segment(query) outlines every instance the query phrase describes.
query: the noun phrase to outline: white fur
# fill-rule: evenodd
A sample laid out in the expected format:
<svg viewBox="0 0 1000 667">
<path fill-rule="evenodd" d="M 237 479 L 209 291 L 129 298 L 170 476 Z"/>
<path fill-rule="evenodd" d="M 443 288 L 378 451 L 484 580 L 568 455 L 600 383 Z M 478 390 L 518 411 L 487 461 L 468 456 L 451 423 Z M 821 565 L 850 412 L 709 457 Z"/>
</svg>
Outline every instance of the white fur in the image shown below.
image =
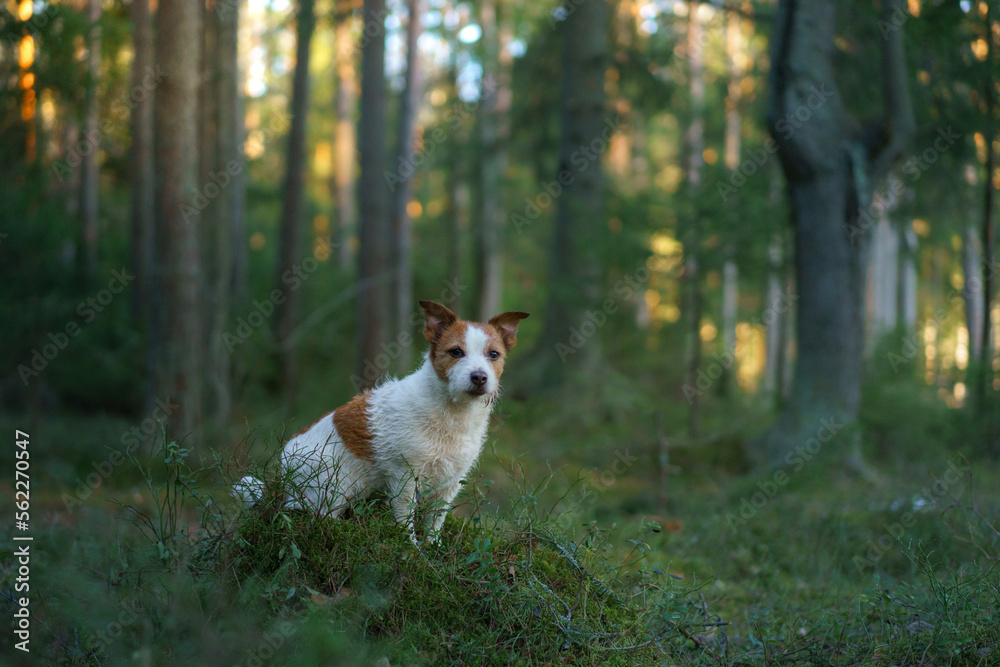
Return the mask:
<svg viewBox="0 0 1000 667">
<path fill-rule="evenodd" d="M 366 496 L 377 487 L 389 491 L 395 518 L 406 526 L 415 543 L 413 512 L 418 488 L 421 500 L 431 498 L 439 501 L 430 518 L 429 539 L 434 543 L 462 481 L 478 459 L 486 437 L 492 402 L 499 389 L 499 381 L 487 356 L 487 333 L 470 323 L 465 338 L 465 356 L 449 370 L 447 384 L 438 377 L 427 355 L 422 366 L 409 376 L 380 385 L 368 397 L 368 415 L 375 461 L 363 461 L 345 448 L 333 423 L 333 413 L 327 414 L 306 431 L 292 438 L 283 449 L 282 462 L 291 489 L 286 500 L 290 506 L 309 509 L 323 516 L 338 517 L 353 498 Z M 233 490 L 236 497 L 255 503 L 262 495 L 260 481 L 245 477 Z M 482 395 L 473 395 L 472 372 L 483 371 L 488 376 Z"/>
</svg>

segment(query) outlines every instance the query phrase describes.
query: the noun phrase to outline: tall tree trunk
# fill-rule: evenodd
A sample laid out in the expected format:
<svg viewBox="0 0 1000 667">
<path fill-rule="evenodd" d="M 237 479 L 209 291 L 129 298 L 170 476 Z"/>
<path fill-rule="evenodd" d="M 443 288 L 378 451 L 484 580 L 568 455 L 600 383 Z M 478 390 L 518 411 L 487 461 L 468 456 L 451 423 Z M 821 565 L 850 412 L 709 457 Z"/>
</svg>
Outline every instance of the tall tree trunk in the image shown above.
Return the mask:
<svg viewBox="0 0 1000 667">
<path fill-rule="evenodd" d="M 787 453 L 818 434 L 823 419 L 849 424 L 857 418 L 860 395 L 864 332 L 864 245 L 868 241 L 858 219 L 869 210 L 875 184 L 886 175 L 893 161 L 899 157 L 914 132 L 915 123 L 909 95 L 901 28 L 890 32 L 882 42 L 884 117 L 873 127 L 859 133 L 842 107 L 833 72 L 836 3 L 832 0 L 781 0 L 776 14 L 770 73 L 769 128 L 779 145 L 779 153 L 790 192 L 795 232 L 795 264 L 799 299 L 797 321 L 798 359 L 793 400 L 789 401 L 768 437 L 768 460 L 775 465 L 783 464 Z M 902 0 L 883 0 L 883 21 L 904 10 Z M 811 110 L 809 121 L 790 130 L 789 123 L 802 108 Z M 859 438 L 848 460 L 860 466 Z"/>
<path fill-rule="evenodd" d="M 981 345 L 979 362 L 980 372 L 978 391 L 978 408 L 981 416 L 985 415 L 988 405 L 987 397 L 992 388 L 992 379 L 994 375 L 991 332 L 994 255 L 994 228 L 993 220 L 995 205 L 995 176 L 994 171 L 997 166 L 997 153 L 994 146 L 998 140 L 996 119 L 997 105 L 995 86 L 997 81 L 994 76 L 986 79 L 984 89 L 986 112 L 985 136 L 986 150 L 984 189 L 984 203 L 981 240 L 984 266 L 982 282 L 982 322 Z M 995 75 L 1000 59 L 996 47 L 991 2 L 986 2 L 984 20 L 987 49 L 986 62 L 991 64 Z"/>
<path fill-rule="evenodd" d="M 699 16 L 700 0 L 688 0 L 688 26 L 686 44 L 689 69 L 689 92 L 691 104 L 691 116 L 685 140 L 686 160 L 686 185 L 689 202 L 697 202 L 701 186 L 701 169 L 703 164 L 705 97 L 704 68 L 704 27 Z M 696 387 L 701 358 L 700 322 L 702 317 L 702 296 L 700 286 L 700 267 L 699 256 L 700 236 L 698 228 L 699 222 L 692 213 L 692 218 L 685 221 L 682 239 L 684 250 L 684 283 L 685 287 L 684 308 L 688 330 L 686 375 L 685 382 L 688 387 Z M 689 438 L 698 438 L 699 426 L 699 394 L 695 392 L 689 395 L 689 406 L 687 426 Z"/>
<path fill-rule="evenodd" d="M 963 239 L 963 251 L 962 256 L 964 280 L 963 294 L 965 305 L 965 316 L 969 342 L 969 358 L 973 366 L 979 363 L 981 359 L 983 334 L 983 302 L 981 298 L 981 256 L 980 241 L 976 227 L 970 224 L 965 229 Z"/>
<path fill-rule="evenodd" d="M 198 109 L 199 49 L 191 48 L 191 38 L 202 34 L 200 1 L 196 0 L 170 0 L 159 5 L 157 20 L 156 58 L 159 69 L 167 74 L 159 85 L 155 110 L 154 152 L 157 171 L 157 251 L 162 253 L 162 273 L 158 288 L 162 293 L 163 311 L 162 315 L 163 343 L 159 364 L 157 397 L 176 406 L 171 417 L 171 431 L 177 439 L 190 436 L 199 423 L 201 410 L 202 334 L 200 315 L 201 260 L 199 242 L 199 212 L 196 202 L 198 167 Z"/>
<path fill-rule="evenodd" d="M 202 414 L 207 424 L 212 424 L 216 415 L 216 400 L 218 396 L 218 378 L 214 377 L 213 336 L 217 312 L 216 294 L 214 288 L 216 278 L 217 228 L 220 218 L 218 197 L 224 188 L 219 186 L 217 172 L 217 130 L 218 112 L 217 79 L 219 14 L 202 2 L 202 31 L 200 40 L 193 40 L 193 46 L 200 46 L 199 100 L 198 104 L 199 122 L 198 135 L 199 161 L 196 200 L 200 209 L 199 226 L 202 267 L 201 303 L 203 310 L 201 318 L 203 339 L 201 352 L 203 375 Z"/>
<path fill-rule="evenodd" d="M 87 66 L 88 78 L 83 123 L 83 134 L 91 149 L 82 155 L 80 186 L 80 209 L 83 243 L 85 272 L 88 278 L 95 278 L 98 258 L 98 208 L 99 174 L 98 155 L 100 147 L 98 83 L 100 79 L 101 51 L 101 7 L 100 0 L 88 0 L 88 19 L 90 23 L 88 34 L 88 51 Z"/>
<path fill-rule="evenodd" d="M 414 117 L 420 89 L 419 55 L 417 49 L 421 13 L 419 0 L 407 0 L 408 17 L 406 45 L 407 64 L 403 89 L 400 96 L 397 136 L 395 170 L 390 187 L 392 198 L 390 217 L 394 279 L 393 301 L 394 305 L 392 329 L 397 334 L 409 330 L 408 315 L 413 309 L 413 283 L 411 253 L 411 221 L 407 208 L 410 196 L 410 181 L 414 168 L 414 158 L 416 147 L 414 141 Z M 401 345 L 399 356 L 394 365 L 402 375 L 410 371 L 412 345 Z"/>
<path fill-rule="evenodd" d="M 502 231 L 503 213 L 500 203 L 504 172 L 506 168 L 509 127 L 507 120 L 510 104 L 510 76 L 511 58 L 505 47 L 509 36 L 509 30 L 496 0 L 483 0 L 480 6 L 480 21 L 483 31 L 484 67 L 481 91 L 481 104 L 478 125 L 482 152 L 479 177 L 480 205 L 476 230 L 476 279 L 477 309 L 480 320 L 485 321 L 499 312 L 502 298 Z"/>
<path fill-rule="evenodd" d="M 238 69 L 238 5 L 233 5 L 216 12 L 216 77 L 212 90 L 215 113 L 214 174 L 211 180 L 219 186 L 219 193 L 212 207 L 213 217 L 208 233 L 208 244 L 205 255 L 211 266 L 209 289 L 211 306 L 208 310 L 208 351 L 207 367 L 209 374 L 212 416 L 219 425 L 225 425 L 231 411 L 231 358 L 223 338 L 228 320 L 233 269 L 233 248 L 245 241 L 233 235 L 237 227 L 236 218 L 240 213 L 240 182 L 237 178 L 245 168 L 241 149 L 242 127 Z"/>
<path fill-rule="evenodd" d="M 770 397 L 780 397 L 781 378 L 783 357 L 783 342 L 782 329 L 785 318 L 782 306 L 782 294 L 786 272 L 783 256 L 783 234 L 774 234 L 770 241 L 768 251 L 769 261 L 768 268 L 766 302 L 764 321 L 766 328 L 766 352 L 763 388 L 766 395 Z"/>
<path fill-rule="evenodd" d="M 155 201 L 153 151 L 153 97 L 156 92 L 142 81 L 153 69 L 152 16 L 148 0 L 132 0 L 132 11 L 134 55 L 132 82 L 134 105 L 131 111 L 130 124 L 132 142 L 130 151 L 131 171 L 131 258 L 132 271 L 136 277 L 131 294 L 131 306 L 133 317 L 145 326 L 149 324 L 150 275 L 152 269 Z"/>
<path fill-rule="evenodd" d="M 564 379 L 567 363 L 579 369 L 598 357 L 596 336 L 586 340 L 582 346 L 573 345 L 570 328 L 581 324 L 587 303 L 597 303 L 601 294 L 600 262 L 596 254 L 602 246 L 606 227 L 604 219 L 604 181 L 600 155 L 594 155 L 582 165 L 579 159 L 579 147 L 610 138 L 606 119 L 604 78 L 608 54 L 608 6 L 604 0 L 595 0 L 577 4 L 567 4 L 568 15 L 561 27 L 564 71 L 560 107 L 562 134 L 560 141 L 558 170 L 554 182 L 562 184 L 562 192 L 558 197 L 554 234 L 549 263 L 549 291 L 537 353 L 542 357 L 533 367 L 537 376 L 532 380 L 539 387 L 554 387 Z"/>
<path fill-rule="evenodd" d="M 334 241 L 336 248 L 338 265 L 346 268 L 350 260 L 350 240 L 356 229 L 355 165 L 356 161 L 356 124 L 357 82 L 354 40 L 351 33 L 352 19 L 349 6 L 342 9 L 337 19 L 335 43 L 336 73 L 336 87 L 335 98 L 336 122 L 334 143 L 335 161 L 333 190 L 335 203 L 336 237 Z"/>
<path fill-rule="evenodd" d="M 446 236 L 447 240 L 446 280 L 457 287 L 462 279 L 463 251 L 466 231 L 469 225 L 469 191 L 465 176 L 466 153 L 463 149 L 465 142 L 464 130 L 460 127 L 455 130 L 456 138 L 449 145 L 450 158 L 447 176 Z M 448 37 L 449 55 L 448 80 L 448 100 L 459 100 L 458 77 L 458 57 L 459 43 L 455 35 L 464 27 L 461 20 Z M 460 307 L 463 301 L 460 294 L 457 303 Z"/>
<path fill-rule="evenodd" d="M 315 26 L 314 0 L 299 0 L 297 19 L 296 61 L 294 70 L 291 106 L 291 120 L 288 142 L 281 222 L 276 289 L 282 292 L 285 298 L 275 306 L 277 326 L 277 340 L 281 371 L 281 383 L 293 396 L 297 373 L 295 352 L 291 335 L 295 327 L 301 288 L 295 289 L 294 270 L 302 262 L 301 247 L 301 232 L 304 202 L 305 172 L 305 145 L 309 90 L 309 57 L 311 41 Z"/>
<path fill-rule="evenodd" d="M 741 17 L 735 12 L 730 12 L 726 19 L 726 47 L 729 65 L 727 86 L 724 160 L 729 173 L 733 174 L 738 170 L 740 162 L 742 107 L 741 83 L 744 75 L 743 66 L 743 37 L 741 31 Z M 731 238 L 738 232 L 739 220 L 738 194 L 735 201 L 727 200 L 727 234 L 730 238 L 726 243 L 724 250 L 725 256 L 722 275 L 722 312 L 721 323 L 724 353 L 735 355 L 739 292 L 739 272 L 735 257 L 735 240 Z M 731 387 L 736 367 L 735 363 L 723 372 L 720 387 L 726 393 Z"/>
<path fill-rule="evenodd" d="M 359 348 L 354 384 L 359 388 L 371 386 L 387 368 L 392 359 L 381 359 L 380 355 L 387 357 L 386 344 L 388 340 L 391 297 L 389 286 L 388 246 L 389 226 L 387 208 L 389 193 L 385 179 L 385 150 L 384 77 L 385 45 L 384 30 L 385 0 L 364 0 L 364 17 L 365 33 L 362 39 L 362 81 L 359 138 L 361 162 L 358 273 L 358 306 L 357 337 Z"/>
<path fill-rule="evenodd" d="M 916 263 L 917 241 L 916 233 L 908 223 L 902 218 L 897 218 L 896 222 L 899 248 L 897 304 L 897 314 L 896 318 L 897 326 L 902 326 L 908 331 L 913 331 L 916 325 L 917 313 L 917 278 Z"/>
<path fill-rule="evenodd" d="M 868 253 L 867 280 L 867 310 L 866 314 L 867 334 L 867 349 L 870 353 L 882 337 L 893 332 L 897 326 L 896 318 L 898 303 L 899 249 L 899 233 L 891 217 L 896 205 L 895 197 L 888 190 L 873 208 L 877 208 L 878 221 L 870 231 L 872 235 L 871 247 Z"/>
<path fill-rule="evenodd" d="M 232 10 L 232 16 L 223 16 L 221 32 L 225 35 L 226 31 L 235 31 L 235 38 L 232 45 L 226 43 L 225 50 L 235 49 L 235 83 L 237 92 L 235 99 L 235 148 L 239 169 L 233 177 L 232 190 L 232 202 L 233 212 L 231 233 L 233 241 L 231 263 L 231 287 L 233 295 L 244 298 L 248 290 L 247 254 L 249 245 L 246 230 L 247 192 L 247 168 L 244 150 L 246 139 L 245 89 L 246 85 L 246 67 L 245 58 L 239 55 L 250 51 L 247 47 L 241 48 L 240 43 L 238 3 L 230 6 Z M 226 69 L 229 65 L 223 64 L 220 83 L 220 95 L 226 95 L 226 90 L 229 86 Z M 220 39 L 229 40 L 228 36 L 220 36 Z M 225 102 L 220 102 L 220 107 L 225 108 Z M 226 6 L 221 7 L 225 12 Z"/>
</svg>

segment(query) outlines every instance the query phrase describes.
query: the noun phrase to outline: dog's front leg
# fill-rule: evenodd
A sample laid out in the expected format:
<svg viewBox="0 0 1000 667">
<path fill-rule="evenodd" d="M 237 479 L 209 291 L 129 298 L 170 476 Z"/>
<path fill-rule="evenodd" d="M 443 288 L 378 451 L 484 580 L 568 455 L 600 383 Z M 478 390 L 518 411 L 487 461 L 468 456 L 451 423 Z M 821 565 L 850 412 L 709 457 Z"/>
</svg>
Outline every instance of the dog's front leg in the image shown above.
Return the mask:
<svg viewBox="0 0 1000 667">
<path fill-rule="evenodd" d="M 442 488 L 436 496 L 436 501 L 432 511 L 430 512 L 433 517 L 427 539 L 430 544 L 435 544 L 439 541 L 440 533 L 447 514 L 450 510 L 454 499 L 457 495 L 461 487 L 461 479 Z"/>
<path fill-rule="evenodd" d="M 408 532 L 411 540 L 416 546 L 417 542 L 414 527 L 414 517 L 416 509 L 416 484 L 413 475 L 409 475 L 399 477 L 393 484 L 391 490 L 391 503 L 395 519 L 399 523 L 403 524 Z"/>
</svg>

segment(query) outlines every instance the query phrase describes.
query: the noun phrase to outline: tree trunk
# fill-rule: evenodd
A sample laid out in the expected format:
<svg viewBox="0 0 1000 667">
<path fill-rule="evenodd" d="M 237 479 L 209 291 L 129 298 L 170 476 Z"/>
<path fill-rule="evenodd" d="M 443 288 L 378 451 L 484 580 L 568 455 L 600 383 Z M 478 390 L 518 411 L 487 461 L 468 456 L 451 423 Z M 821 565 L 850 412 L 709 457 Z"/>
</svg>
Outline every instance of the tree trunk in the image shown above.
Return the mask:
<svg viewBox="0 0 1000 667">
<path fill-rule="evenodd" d="M 85 274 L 92 280 L 96 275 L 98 256 L 98 208 L 99 174 L 98 155 L 100 147 L 98 83 L 100 79 L 101 51 L 101 28 L 99 23 L 101 16 L 101 7 L 100 0 L 88 0 L 88 18 L 90 25 L 88 32 L 88 53 L 87 64 L 88 78 L 83 123 L 83 134 L 90 149 L 82 154 L 80 186 L 80 208 L 83 242 Z"/>
<path fill-rule="evenodd" d="M 236 218 L 240 213 L 240 183 L 237 178 L 244 168 L 241 145 L 242 121 L 238 75 L 238 5 L 232 5 L 212 13 L 215 23 L 215 81 L 209 93 L 214 97 L 215 120 L 213 174 L 210 180 L 218 185 L 219 193 L 213 204 L 211 225 L 207 230 L 208 242 L 205 255 L 211 268 L 209 279 L 208 337 L 207 364 L 209 382 L 211 415 L 219 425 L 225 425 L 231 412 L 231 361 L 229 351 L 223 339 L 230 309 L 230 288 L 233 272 L 233 247 L 245 241 L 233 235 L 237 227 Z"/>
<path fill-rule="evenodd" d="M 390 167 L 395 169 L 390 186 L 392 197 L 390 221 L 394 275 L 393 286 L 394 314 L 392 328 L 397 334 L 409 330 L 408 316 L 413 310 L 413 282 L 411 256 L 411 221 L 407 208 L 410 196 L 410 182 L 414 167 L 415 146 L 413 132 L 415 111 L 420 89 L 419 55 L 417 49 L 421 13 L 419 0 L 407 0 L 408 16 L 406 46 L 407 63 L 403 89 L 401 93 L 397 131 L 396 163 Z M 402 345 L 395 366 L 400 375 L 410 371 L 412 345 Z"/>
<path fill-rule="evenodd" d="M 282 292 L 285 298 L 275 305 L 277 328 L 277 340 L 281 371 L 281 386 L 294 393 L 297 372 L 295 352 L 291 335 L 295 327 L 301 288 L 297 285 L 294 271 L 303 259 L 301 252 L 301 231 L 304 203 L 305 171 L 305 145 L 309 90 L 309 57 L 311 41 L 315 26 L 314 0 L 299 0 L 296 39 L 296 60 L 293 78 L 292 100 L 290 105 L 291 121 L 289 133 L 281 221 L 276 289 Z"/>
<path fill-rule="evenodd" d="M 916 262 L 917 242 L 916 233 L 903 218 L 896 221 L 899 249 L 899 270 L 897 296 L 898 296 L 896 323 L 909 331 L 913 331 L 916 325 L 917 313 L 917 279 Z"/>
<path fill-rule="evenodd" d="M 152 16 L 148 0 L 132 0 L 132 11 L 134 55 L 132 79 L 134 105 L 130 115 L 131 147 L 131 269 L 136 278 L 131 294 L 131 308 L 134 319 L 145 327 L 149 324 L 150 279 L 154 255 L 153 246 L 155 204 L 153 150 L 153 103 L 154 89 L 142 81 L 153 69 Z"/>
<path fill-rule="evenodd" d="M 481 148 L 479 209 L 476 240 L 476 260 L 474 264 L 476 272 L 477 311 L 481 321 L 486 321 L 499 312 L 502 298 L 502 233 L 503 211 L 500 204 L 507 159 L 507 148 L 509 129 L 507 120 L 510 106 L 510 76 L 511 58 L 505 47 L 509 36 L 507 25 L 495 0 L 483 0 L 480 6 L 480 22 L 483 30 L 484 70 L 482 80 L 480 113 L 478 121 Z"/>
<path fill-rule="evenodd" d="M 980 240 L 975 226 L 970 224 L 965 230 L 963 240 L 963 251 L 962 256 L 963 264 L 964 284 L 963 293 L 965 305 L 965 316 L 969 342 L 969 359 L 973 366 L 979 363 L 982 351 L 983 317 L 983 302 L 980 297 L 981 293 L 981 277 L 980 273 L 981 261 Z"/>
<path fill-rule="evenodd" d="M 896 327 L 896 316 L 898 307 L 899 239 L 897 227 L 891 218 L 895 205 L 895 199 L 887 196 L 874 208 L 878 208 L 878 221 L 870 231 L 872 235 L 871 247 L 868 253 L 867 280 L 867 352 L 871 352 L 882 337 L 892 333 Z"/>
<path fill-rule="evenodd" d="M 996 107 L 995 77 L 987 77 L 984 92 L 986 111 L 986 123 L 984 134 L 986 141 L 986 156 L 984 186 L 984 202 L 981 243 L 985 269 L 982 279 L 982 322 L 981 345 L 979 361 L 980 375 L 978 390 L 978 408 L 980 416 L 985 416 L 988 406 L 987 395 L 992 391 L 993 361 L 991 332 L 994 255 L 994 241 L 993 218 L 995 205 L 995 178 L 994 171 L 997 166 L 997 154 L 995 146 L 998 139 L 995 121 Z M 986 62 L 992 64 L 995 74 L 1000 57 L 994 44 L 995 38 L 991 2 L 986 2 L 984 19 L 987 49 Z"/>
<path fill-rule="evenodd" d="M 596 304 L 601 296 L 600 262 L 597 255 L 603 244 L 605 230 L 603 172 L 599 153 L 583 163 L 577 150 L 598 140 L 611 138 L 606 121 L 604 77 L 608 54 L 608 6 L 604 0 L 596 0 L 577 4 L 567 4 L 568 15 L 562 25 L 564 76 L 560 103 L 562 133 L 559 152 L 559 166 L 554 182 L 562 187 L 557 203 L 554 237 L 550 253 L 549 290 L 537 354 L 542 357 L 533 367 L 538 377 L 533 378 L 535 386 L 552 387 L 564 380 L 567 363 L 579 369 L 598 357 L 597 337 L 586 340 L 582 346 L 573 345 L 570 328 L 581 324 L 587 304 Z"/>
<path fill-rule="evenodd" d="M 349 6 L 337 20 L 335 43 L 336 55 L 336 89 L 335 98 L 336 120 L 334 147 L 335 154 L 334 185 L 333 189 L 335 204 L 336 236 L 334 240 L 338 264 L 344 269 L 350 262 L 350 240 L 356 229 L 355 165 L 356 161 L 355 108 L 357 97 L 357 83 L 354 41 L 351 32 L 352 21 Z"/>
<path fill-rule="evenodd" d="M 358 389 L 372 386 L 381 374 L 387 370 L 391 362 L 386 351 L 387 346 L 391 300 L 389 282 L 391 269 L 388 265 L 389 226 L 387 208 L 389 193 L 385 179 L 385 155 L 383 139 L 385 133 L 384 88 L 385 39 L 384 34 L 385 0 L 364 0 L 364 17 L 365 33 L 362 38 L 362 81 L 359 135 L 361 164 L 358 272 L 358 306 L 357 337 L 359 348 L 354 384 Z"/>
<path fill-rule="evenodd" d="M 740 163 L 742 106 L 741 83 L 744 75 L 743 66 L 743 38 L 741 32 L 741 17 L 735 12 L 730 12 L 726 18 L 726 47 L 729 65 L 728 72 L 724 152 L 725 164 L 731 175 L 737 172 Z M 727 241 L 722 276 L 722 312 L 721 323 L 724 354 L 736 354 L 736 329 L 738 317 L 739 283 L 739 273 L 733 241 Z M 739 198 L 737 194 L 734 201 L 727 200 L 727 237 L 736 235 L 740 220 Z M 726 393 L 731 387 L 736 368 L 735 363 L 723 372 L 720 387 Z"/>
<path fill-rule="evenodd" d="M 864 247 L 868 236 L 858 222 L 869 214 L 873 188 L 903 151 L 916 127 L 909 97 L 901 28 L 890 32 L 882 42 L 883 88 L 885 114 L 877 125 L 859 133 L 841 105 L 833 74 L 836 3 L 832 0 L 780 0 L 772 45 L 768 119 L 770 132 L 776 139 L 790 194 L 795 232 L 795 262 L 798 291 L 797 333 L 798 352 L 793 399 L 786 406 L 769 436 L 767 456 L 772 465 L 782 465 L 788 453 L 808 440 L 831 430 L 827 423 L 848 424 L 856 420 L 860 395 L 864 332 Z M 904 12 L 901 0 L 884 0 L 882 20 L 891 20 L 895 12 Z M 790 126 L 802 108 L 810 111 L 809 121 Z M 860 440 L 856 439 L 850 462 L 860 464 Z"/>
<path fill-rule="evenodd" d="M 199 241 L 199 212 L 195 199 L 198 170 L 198 109 L 199 49 L 191 47 L 191 38 L 202 34 L 200 1 L 196 0 L 172 0 L 159 4 L 157 20 L 156 56 L 159 69 L 167 74 L 158 87 L 155 111 L 155 160 L 157 171 L 157 251 L 162 253 L 162 275 L 159 284 L 163 306 L 162 320 L 163 344 L 158 363 L 158 397 L 175 407 L 170 418 L 172 437 L 179 440 L 190 436 L 199 423 L 201 407 L 202 337 L 200 314 L 201 263 Z"/>
<path fill-rule="evenodd" d="M 695 203 L 698 199 L 701 183 L 701 170 L 703 163 L 705 99 L 704 64 L 704 28 L 699 16 L 700 0 L 688 0 L 688 26 L 686 44 L 689 69 L 689 92 L 691 103 L 691 116 L 685 140 L 686 146 L 686 185 L 689 202 Z M 688 330 L 686 375 L 685 382 L 687 387 L 695 387 L 701 360 L 700 324 L 702 316 L 702 296 L 699 282 L 700 278 L 699 248 L 700 244 L 699 222 L 693 217 L 685 222 L 682 237 L 685 257 L 684 266 L 685 303 L 684 308 Z M 699 392 L 693 392 L 688 395 L 689 406 L 687 426 L 689 439 L 697 438 L 699 431 Z"/>
<path fill-rule="evenodd" d="M 456 139 L 449 144 L 450 159 L 447 174 L 447 199 L 446 222 L 447 252 L 446 279 L 452 285 L 458 286 L 463 276 L 463 253 L 466 231 L 469 225 L 469 190 L 465 175 L 466 154 L 463 149 L 466 139 L 464 130 L 460 127 L 455 130 Z M 462 20 L 449 35 L 448 100 L 459 100 L 458 79 L 458 57 L 459 43 L 455 35 L 464 27 Z M 459 306 L 464 302 L 461 293 L 456 301 Z"/>
<path fill-rule="evenodd" d="M 781 378 L 783 355 L 783 345 L 782 327 L 785 320 L 782 305 L 782 293 L 784 284 L 785 268 L 783 257 L 783 234 L 774 234 L 771 239 L 768 251 L 769 261 L 767 283 L 767 294 L 765 302 L 766 351 L 763 390 L 768 397 L 780 397 Z"/>
</svg>

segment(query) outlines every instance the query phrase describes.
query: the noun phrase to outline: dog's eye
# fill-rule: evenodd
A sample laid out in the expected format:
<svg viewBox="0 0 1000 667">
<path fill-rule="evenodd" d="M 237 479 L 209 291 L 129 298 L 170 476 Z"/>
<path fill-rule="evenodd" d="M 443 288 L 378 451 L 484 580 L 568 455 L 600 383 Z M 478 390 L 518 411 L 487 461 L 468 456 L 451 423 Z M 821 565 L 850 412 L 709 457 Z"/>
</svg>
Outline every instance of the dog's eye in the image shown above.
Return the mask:
<svg viewBox="0 0 1000 667">
<path fill-rule="evenodd" d="M 448 351 L 448 352 L 452 357 L 456 358 L 460 358 L 464 356 L 464 352 L 459 348 L 454 348 Z"/>
<path fill-rule="evenodd" d="M 500 355 L 499 351 L 494 350 L 490 350 L 487 355 L 490 360 L 495 360 L 499 359 Z"/>
</svg>

